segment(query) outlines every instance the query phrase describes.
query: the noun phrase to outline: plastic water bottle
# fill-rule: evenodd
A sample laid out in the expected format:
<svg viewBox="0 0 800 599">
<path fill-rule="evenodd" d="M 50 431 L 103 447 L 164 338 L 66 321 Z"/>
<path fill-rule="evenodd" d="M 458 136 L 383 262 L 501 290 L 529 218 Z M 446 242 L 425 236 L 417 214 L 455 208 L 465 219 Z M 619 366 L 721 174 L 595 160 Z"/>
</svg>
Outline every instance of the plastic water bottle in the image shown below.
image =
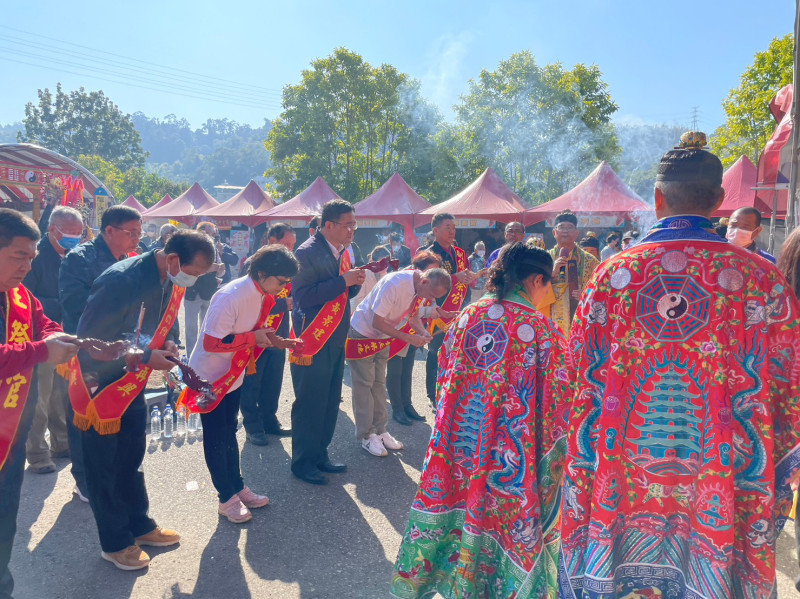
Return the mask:
<svg viewBox="0 0 800 599">
<path fill-rule="evenodd" d="M 164 413 L 163 426 L 163 436 L 166 438 L 172 438 L 173 436 L 174 423 L 173 416 L 173 411 L 172 407 L 168 404 L 165 409 Z"/>
<path fill-rule="evenodd" d="M 161 417 L 160 412 L 157 406 L 154 406 L 151 415 L 151 428 L 150 435 L 152 441 L 157 441 L 161 436 Z"/>
<path fill-rule="evenodd" d="M 197 413 L 190 413 L 188 417 L 187 427 L 189 433 L 193 433 L 198 430 L 199 414 Z"/>
<path fill-rule="evenodd" d="M 177 438 L 185 438 L 187 433 L 187 427 L 186 408 L 182 404 L 177 411 L 176 424 L 175 430 Z"/>
</svg>

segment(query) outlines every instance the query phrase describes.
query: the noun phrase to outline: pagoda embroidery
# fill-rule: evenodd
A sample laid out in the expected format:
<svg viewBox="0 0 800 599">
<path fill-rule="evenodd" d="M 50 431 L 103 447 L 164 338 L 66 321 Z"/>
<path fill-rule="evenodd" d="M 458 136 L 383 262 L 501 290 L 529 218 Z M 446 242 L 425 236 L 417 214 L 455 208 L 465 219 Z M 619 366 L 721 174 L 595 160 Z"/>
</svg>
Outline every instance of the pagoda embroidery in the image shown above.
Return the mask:
<svg viewBox="0 0 800 599">
<path fill-rule="evenodd" d="M 650 398 L 643 402 L 644 411 L 636 411 L 643 420 L 642 424 L 633 425 L 639 432 L 638 438 L 629 438 L 629 442 L 638 447 L 638 453 L 633 458 L 636 463 L 652 474 L 663 475 L 692 475 L 698 472 L 701 451 L 702 433 L 700 429 L 701 419 L 695 413 L 702 408 L 702 402 L 697 402 L 701 395 L 691 392 L 687 376 L 676 371 L 672 363 L 656 380 L 652 391 L 641 391 Z"/>
</svg>

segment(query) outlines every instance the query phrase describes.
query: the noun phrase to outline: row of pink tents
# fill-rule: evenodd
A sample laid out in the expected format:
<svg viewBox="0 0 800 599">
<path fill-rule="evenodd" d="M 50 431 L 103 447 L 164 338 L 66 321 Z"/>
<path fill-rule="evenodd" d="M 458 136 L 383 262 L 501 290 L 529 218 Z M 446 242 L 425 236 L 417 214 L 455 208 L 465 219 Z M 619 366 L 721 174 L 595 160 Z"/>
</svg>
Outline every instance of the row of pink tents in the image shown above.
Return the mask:
<svg viewBox="0 0 800 599">
<path fill-rule="evenodd" d="M 606 162 L 602 162 L 588 177 L 573 189 L 550 202 L 532 208 L 506 185 L 493 169 L 487 169 L 471 184 L 447 201 L 433 206 L 420 196 L 396 173 L 374 193 L 355 205 L 356 217 L 362 221 L 390 221 L 403 225 L 408 235 L 414 228 L 428 224 L 437 212 L 449 212 L 459 219 L 472 219 L 505 223 L 520 220 L 527 226 L 550 219 L 566 208 L 581 213 L 630 219 L 635 214 L 653 209 L 626 185 Z M 322 205 L 331 200 L 341 197 L 319 176 L 310 186 L 288 201 L 276 205 L 270 196 L 253 181 L 229 200 L 220 204 L 197 183 L 173 200 L 168 194 L 153 207 L 146 209 L 132 196 L 122 203 L 138 209 L 146 219 L 169 219 L 189 224 L 208 217 L 218 222 L 238 222 L 251 227 L 268 222 L 285 221 L 296 227 L 302 227 L 321 211 Z"/>
</svg>

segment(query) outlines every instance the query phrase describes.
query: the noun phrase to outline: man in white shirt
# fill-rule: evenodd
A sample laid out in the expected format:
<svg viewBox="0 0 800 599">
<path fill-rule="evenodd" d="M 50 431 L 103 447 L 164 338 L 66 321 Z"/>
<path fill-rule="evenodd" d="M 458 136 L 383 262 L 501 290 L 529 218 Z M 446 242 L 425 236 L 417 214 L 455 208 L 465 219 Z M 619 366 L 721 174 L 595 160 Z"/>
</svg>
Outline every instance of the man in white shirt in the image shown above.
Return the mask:
<svg viewBox="0 0 800 599">
<path fill-rule="evenodd" d="M 352 317 L 347 353 L 351 371 L 353 408 L 356 424 L 356 434 L 364 449 L 373 455 L 386 457 L 387 449 L 398 450 L 404 447 L 385 430 L 388 420 L 386 382 L 386 369 L 391 350 L 390 343 L 393 339 L 418 347 L 428 343 L 431 339 L 420 319 L 417 300 L 432 300 L 445 296 L 451 289 L 451 276 L 440 267 L 425 272 L 406 270 L 386 275 L 359 305 Z M 413 333 L 405 332 L 399 328 L 408 319 Z"/>
</svg>

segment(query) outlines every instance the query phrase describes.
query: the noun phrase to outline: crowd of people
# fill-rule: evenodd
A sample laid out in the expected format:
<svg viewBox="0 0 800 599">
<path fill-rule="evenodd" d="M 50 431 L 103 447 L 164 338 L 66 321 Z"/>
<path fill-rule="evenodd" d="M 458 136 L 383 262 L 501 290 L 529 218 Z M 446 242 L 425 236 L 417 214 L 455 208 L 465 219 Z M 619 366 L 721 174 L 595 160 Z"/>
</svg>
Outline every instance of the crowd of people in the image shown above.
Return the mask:
<svg viewBox="0 0 800 599">
<path fill-rule="evenodd" d="M 120 205 L 105 211 L 97 237 L 81 244 L 82 214 L 66 206 L 52 209 L 43 230 L 21 213 L 0 208 L 0 398 L 5 411 L 0 422 L 0 597 L 10 597 L 14 585 L 8 568 L 25 460 L 33 472 L 54 471 L 53 458 L 70 455 L 77 498 L 89 503 L 96 522 L 102 558 L 127 571 L 146 568 L 150 558 L 141 547 L 176 545 L 181 535 L 152 521 L 143 472 L 147 410 L 144 393 L 151 372 L 173 370 L 184 346 L 190 368 L 212 384 L 213 393 L 186 388 L 178 405 L 202 416 L 204 458 L 218 496 L 218 513 L 234 523 L 245 522 L 270 499 L 244 485 L 236 433 L 240 410 L 248 444 L 267 445 L 269 435 L 291 436 L 291 474 L 308 484 L 321 485 L 348 468 L 327 451 L 335 433 L 346 363 L 351 373 L 355 442 L 378 459 L 405 446 L 389 430 L 390 419 L 403 427 L 426 419 L 413 407 L 412 378 L 418 349 L 426 347 L 425 390 L 437 418 L 390 585 L 396 597 L 587 597 L 770 597 L 775 588 L 775 541 L 786 519 L 800 475 L 800 311 L 800 230 L 788 237 L 778 261 L 756 246 L 762 215 L 750 208 L 739 209 L 720 230 L 709 219 L 723 199 L 721 162 L 689 136 L 660 162 L 655 189 L 656 224 L 646 232 L 609 232 L 604 241 L 588 232 L 581 241 L 577 215 L 567 211 L 555 217 L 551 250 L 516 221 L 505 226 L 505 244 L 487 256 L 483 241 L 469 254 L 456 245 L 456 219 L 445 212 L 433 216 L 431 244 L 413 255 L 395 233 L 364 257 L 353 239 L 357 224 L 352 205 L 339 199 L 327 203 L 298 248 L 295 230 L 283 223 L 273 224 L 235 279 L 230 270 L 239 261 L 210 222 L 185 231 L 166 225 L 144 245 L 140 214 Z M 290 428 L 280 423 L 276 413 L 287 359 L 294 393 Z M 110 359 L 86 349 L 89 340 L 128 341 L 131 349 Z M 182 302 L 187 319 L 183 336 L 177 321 Z"/>
</svg>

